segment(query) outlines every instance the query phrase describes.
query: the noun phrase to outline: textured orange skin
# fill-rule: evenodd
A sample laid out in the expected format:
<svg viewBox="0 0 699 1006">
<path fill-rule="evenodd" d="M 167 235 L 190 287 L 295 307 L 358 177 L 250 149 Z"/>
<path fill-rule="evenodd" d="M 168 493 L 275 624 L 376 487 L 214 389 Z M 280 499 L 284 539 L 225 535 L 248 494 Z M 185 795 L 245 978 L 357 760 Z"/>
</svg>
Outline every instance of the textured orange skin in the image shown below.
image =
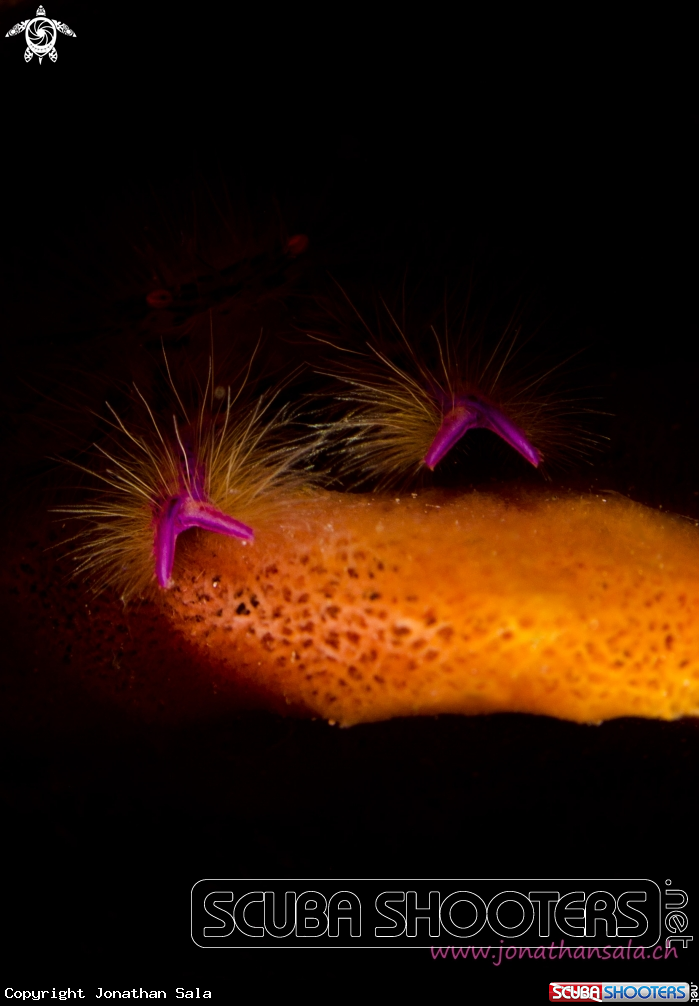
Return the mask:
<svg viewBox="0 0 699 1006">
<path fill-rule="evenodd" d="M 158 596 L 173 626 L 228 674 L 261 687 L 299 709 L 345 725 L 400 716 L 445 713 L 529 712 L 588 723 L 627 715 L 668 719 L 699 713 L 699 531 L 689 522 L 663 515 L 620 497 L 528 494 L 508 500 L 496 495 L 423 493 L 399 499 L 329 493 L 299 505 L 284 521 L 257 527 L 253 545 L 204 534 L 190 538 L 175 567 L 176 588 Z"/>
</svg>

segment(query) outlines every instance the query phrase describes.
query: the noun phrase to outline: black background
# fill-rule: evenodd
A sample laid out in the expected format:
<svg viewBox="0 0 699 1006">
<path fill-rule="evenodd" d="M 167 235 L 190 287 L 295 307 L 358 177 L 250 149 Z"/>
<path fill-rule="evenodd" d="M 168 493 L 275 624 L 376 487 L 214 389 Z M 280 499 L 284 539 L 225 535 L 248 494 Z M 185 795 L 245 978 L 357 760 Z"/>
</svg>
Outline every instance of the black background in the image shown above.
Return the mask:
<svg viewBox="0 0 699 1006">
<path fill-rule="evenodd" d="M 76 323 L 80 271 L 103 218 L 155 190 L 186 189 L 217 173 L 254 214 L 274 211 L 288 233 L 305 232 L 312 239 L 306 286 L 329 270 L 377 290 L 409 270 L 418 276 L 465 268 L 478 256 L 536 301 L 564 356 L 584 348 L 581 374 L 607 416 L 599 430 L 610 439 L 592 467 L 559 476 L 570 485 L 615 489 L 649 505 L 699 517 L 695 209 L 691 180 L 697 122 L 680 78 L 668 85 L 659 41 L 631 39 L 622 25 L 536 23 L 423 11 L 380 14 L 350 6 L 309 11 L 200 6 L 195 10 L 99 6 L 65 1 L 46 10 L 75 29 L 77 38 L 58 37 L 58 63 L 23 63 L 23 39 L 1 39 L 3 96 L 2 216 L 4 512 L 10 525 L 18 507 L 41 509 L 42 442 L 16 418 L 30 413 L 33 368 L 88 356 L 99 339 L 105 371 L 123 349 L 96 324 Z M 325 976 L 336 986 L 444 990 L 453 980 L 466 991 L 485 979 L 485 964 L 433 962 L 425 951 L 338 953 L 216 954 L 195 948 L 188 938 L 188 888 L 204 876 L 337 877 L 649 877 L 694 891 L 693 831 L 699 737 L 694 719 L 669 724 L 625 719 L 593 728 L 521 715 L 403 720 L 344 729 L 257 713 L 179 726 L 146 725 L 61 685 L 59 665 L 32 679 L 22 639 L 5 654 L 2 775 L 7 960 L 27 953 L 34 962 L 5 968 L 8 983 L 24 987 L 53 984 L 231 989 L 245 978 L 302 989 Z M 539 964 L 489 970 L 487 987 L 543 1002 L 548 980 L 601 977 Z M 605 969 L 605 979 L 689 978 L 694 956 L 683 952 L 669 971 L 630 964 Z M 33 5 L 1 6 L 2 32 L 33 13 Z M 3 618 L 16 619 L 5 600 Z"/>
</svg>

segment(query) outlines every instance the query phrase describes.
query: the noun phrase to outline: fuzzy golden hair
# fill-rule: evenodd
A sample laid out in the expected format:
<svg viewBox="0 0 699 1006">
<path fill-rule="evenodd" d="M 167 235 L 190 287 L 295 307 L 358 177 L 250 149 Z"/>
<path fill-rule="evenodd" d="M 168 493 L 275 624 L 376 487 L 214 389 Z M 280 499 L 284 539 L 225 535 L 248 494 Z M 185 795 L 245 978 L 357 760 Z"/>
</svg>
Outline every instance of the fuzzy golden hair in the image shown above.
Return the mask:
<svg viewBox="0 0 699 1006">
<path fill-rule="evenodd" d="M 294 410 L 288 406 L 275 409 L 280 387 L 252 399 L 246 392 L 245 379 L 234 395 L 229 387 L 215 385 L 212 364 L 195 412 L 185 407 L 165 361 L 174 403 L 169 417 L 158 416 L 136 385 L 131 396 L 135 417 L 127 423 L 108 403 L 108 442 L 94 445 L 94 463 L 69 462 L 99 484 L 88 500 L 54 510 L 86 524 L 72 539 L 75 574 L 87 578 L 95 592 L 111 587 L 126 602 L 145 593 L 154 582 L 154 515 L 160 503 L 183 489 L 192 492 L 193 475 L 182 436 L 187 436 L 204 474 L 204 490 L 209 501 L 226 514 L 254 525 L 261 520 L 283 516 L 284 510 L 307 497 L 314 481 L 313 462 L 323 435 L 299 431 Z"/>
<path fill-rule="evenodd" d="M 381 301 L 383 316 L 375 332 L 342 290 L 348 307 L 364 330 L 367 353 L 349 347 L 357 341 L 341 338 L 349 326 L 340 312 L 340 333 L 329 336 L 321 330 L 307 333 L 314 340 L 336 349 L 336 357 L 320 372 L 336 381 L 335 399 L 348 407 L 333 425 L 332 435 L 341 461 L 341 474 L 359 484 L 370 483 L 383 490 L 414 480 L 425 468 L 422 461 L 450 405 L 460 396 L 474 396 L 501 409 L 538 449 L 546 462 L 560 463 L 575 455 L 585 458 L 597 448 L 597 440 L 579 422 L 581 415 L 595 412 L 583 406 L 582 400 L 554 388 L 552 379 L 567 360 L 535 370 L 530 364 L 523 369 L 517 357 L 524 345 L 521 318 L 515 310 L 496 339 L 489 341 L 466 316 L 455 338 L 445 322 L 442 335 L 431 324 L 422 337 L 407 336 L 405 320 L 401 324 L 385 301 Z"/>
</svg>

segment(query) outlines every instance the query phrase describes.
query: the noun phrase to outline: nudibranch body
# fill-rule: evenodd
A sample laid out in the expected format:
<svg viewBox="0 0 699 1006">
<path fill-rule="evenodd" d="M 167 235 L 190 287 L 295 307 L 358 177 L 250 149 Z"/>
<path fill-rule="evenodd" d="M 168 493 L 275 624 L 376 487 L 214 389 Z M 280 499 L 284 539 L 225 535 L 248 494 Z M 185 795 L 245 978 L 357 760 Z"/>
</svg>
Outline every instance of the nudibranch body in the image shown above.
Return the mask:
<svg viewBox="0 0 699 1006">
<path fill-rule="evenodd" d="M 86 469 L 102 481 L 103 494 L 66 510 L 90 524 L 78 537 L 77 566 L 98 587 L 114 587 L 125 601 L 159 584 L 150 594 L 173 638 L 186 643 L 197 672 L 262 691 L 278 709 L 280 700 L 294 710 L 346 725 L 408 715 L 446 713 L 527 712 L 592 723 L 620 716 L 671 718 L 699 713 L 699 532 L 694 526 L 621 498 L 519 491 L 510 497 L 476 492 L 423 490 L 393 496 L 308 490 L 309 469 L 329 438 L 289 438 L 288 413 L 271 414 L 272 395 L 235 410 L 230 396 L 217 412 L 218 388 L 192 422 L 179 401 L 182 421 L 160 422 L 139 395 L 147 423 L 127 426 L 114 412 L 112 447 L 100 446 L 103 467 Z M 487 424 L 534 465 L 540 458 L 523 431 L 482 398 L 472 394 L 452 404 L 453 422 L 434 429 L 434 405 L 423 457 L 435 461 L 466 428 Z M 191 527 L 205 532 L 179 547 L 178 538 Z M 367 445 L 359 430 L 353 445 Z"/>
<path fill-rule="evenodd" d="M 628 715 L 666 719 L 699 714 L 699 533 L 695 526 L 615 496 L 523 492 L 510 498 L 478 492 L 448 493 L 432 490 L 397 498 L 324 492 L 285 519 L 260 522 L 253 545 L 240 550 L 228 539 L 211 535 L 194 542 L 178 559 L 176 587 L 157 598 L 174 631 L 190 645 L 193 657 L 216 674 L 253 685 L 303 711 L 346 725 L 401 716 L 452 713 L 526 712 L 591 723 Z"/>
</svg>

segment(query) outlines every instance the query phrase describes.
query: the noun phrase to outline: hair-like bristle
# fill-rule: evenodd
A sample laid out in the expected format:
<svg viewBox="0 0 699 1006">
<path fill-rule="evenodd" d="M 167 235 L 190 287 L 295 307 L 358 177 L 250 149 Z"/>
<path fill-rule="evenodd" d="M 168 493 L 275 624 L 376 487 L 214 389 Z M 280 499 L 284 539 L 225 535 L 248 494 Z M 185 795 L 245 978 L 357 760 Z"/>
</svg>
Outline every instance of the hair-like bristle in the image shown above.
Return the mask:
<svg viewBox="0 0 699 1006">
<path fill-rule="evenodd" d="M 337 370 L 330 373 L 346 386 L 338 392 L 336 398 L 351 407 L 333 426 L 333 439 L 337 442 L 343 473 L 362 482 L 371 481 L 386 487 L 418 473 L 424 456 L 439 429 L 441 415 L 432 396 L 415 380 L 377 351 L 378 358 L 384 365 L 384 369 L 368 366 L 354 372 Z"/>
<path fill-rule="evenodd" d="M 566 360 L 538 372 L 531 364 L 523 370 L 517 356 L 522 341 L 520 321 L 515 313 L 489 348 L 482 332 L 465 322 L 457 342 L 452 343 L 446 323 L 443 337 L 431 325 L 427 333 L 429 340 L 409 338 L 386 304 L 382 304 L 394 344 L 388 349 L 386 335 L 376 336 L 352 305 L 369 338 L 365 340 L 369 352 L 360 352 L 339 341 L 316 333 L 310 336 L 343 353 L 320 371 L 340 384 L 334 395 L 347 409 L 333 424 L 332 436 L 340 461 L 342 476 L 359 484 L 369 483 L 384 489 L 411 482 L 421 471 L 432 470 L 469 428 L 491 429 L 535 467 L 546 461 L 559 462 L 576 455 L 585 458 L 597 447 L 596 439 L 580 426 L 577 418 L 594 410 L 585 408 L 582 401 L 553 391 L 551 379 Z"/>
<path fill-rule="evenodd" d="M 242 383 L 236 392 L 215 383 L 211 363 L 207 383 L 194 412 L 185 407 L 174 383 L 170 380 L 174 407 L 167 419 L 159 417 L 135 385 L 132 396 L 136 418 L 128 423 L 107 403 L 110 414 L 108 443 L 94 445 L 96 453 L 94 463 L 69 462 L 99 482 L 99 488 L 88 500 L 54 510 L 88 524 L 69 541 L 74 542 L 75 575 L 85 576 L 95 591 L 114 588 L 125 602 L 141 594 L 156 582 L 169 587 L 168 575 L 157 576 L 157 537 L 165 509 L 175 500 L 217 512 L 219 522 L 244 529 L 233 535 L 250 541 L 254 529 L 245 525 L 276 514 L 305 497 L 314 480 L 313 461 L 323 436 L 317 432 L 303 433 L 297 428 L 295 411 L 287 405 L 274 409 L 280 388 L 251 399 Z M 176 533 L 191 526 L 206 528 L 206 522 L 192 521 L 179 527 Z"/>
</svg>

